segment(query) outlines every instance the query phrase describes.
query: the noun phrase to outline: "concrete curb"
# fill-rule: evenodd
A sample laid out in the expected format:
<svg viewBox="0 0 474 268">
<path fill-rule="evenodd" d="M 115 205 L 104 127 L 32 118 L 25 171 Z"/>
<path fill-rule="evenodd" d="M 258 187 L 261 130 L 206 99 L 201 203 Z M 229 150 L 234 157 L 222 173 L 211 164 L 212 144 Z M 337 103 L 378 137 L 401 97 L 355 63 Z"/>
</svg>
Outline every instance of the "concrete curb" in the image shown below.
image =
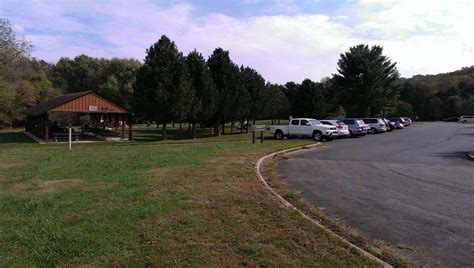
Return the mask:
<svg viewBox="0 0 474 268">
<path fill-rule="evenodd" d="M 375 256 L 361 248 L 353 244 L 341 236 L 335 233 L 323 225 L 317 220 L 307 215 L 303 212 L 294 206 L 286 200 L 280 195 L 267 183 L 265 179 L 261 173 L 261 165 L 263 161 L 269 158 L 283 154 L 297 151 L 303 149 L 315 147 L 320 145 L 320 143 L 316 143 L 316 144 L 292 148 L 268 154 L 258 159 L 255 165 L 256 174 L 259 179 L 264 185 L 267 190 L 270 191 L 273 196 L 277 198 L 279 202 L 288 208 L 296 210 L 299 214 L 311 222 L 324 230 L 340 240 L 351 248 L 354 249 L 361 254 L 376 262 L 380 264 L 384 267 L 389 268 L 394 267 Z"/>
</svg>

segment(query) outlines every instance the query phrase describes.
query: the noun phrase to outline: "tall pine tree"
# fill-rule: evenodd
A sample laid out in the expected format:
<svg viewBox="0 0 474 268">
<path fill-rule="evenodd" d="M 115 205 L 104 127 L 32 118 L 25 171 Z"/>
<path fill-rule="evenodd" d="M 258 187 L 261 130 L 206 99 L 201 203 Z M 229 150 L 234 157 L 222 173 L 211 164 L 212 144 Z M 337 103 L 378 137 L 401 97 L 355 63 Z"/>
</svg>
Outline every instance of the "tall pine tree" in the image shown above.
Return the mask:
<svg viewBox="0 0 474 268">
<path fill-rule="evenodd" d="M 242 66 L 240 70 L 240 79 L 241 83 L 245 88 L 248 93 L 250 100 L 248 111 L 250 119 L 255 123 L 256 117 L 262 116 L 265 108 L 264 92 L 265 88 L 265 79 L 255 70 L 249 67 L 244 67 Z"/>
<path fill-rule="evenodd" d="M 216 104 L 218 93 L 213 81 L 208 67 L 205 60 L 201 54 L 195 50 L 190 52 L 186 58 L 187 67 L 190 75 L 191 83 L 191 89 L 194 93 L 191 102 L 188 118 L 192 126 L 192 134 L 193 138 L 196 138 L 196 122 L 207 122 L 215 113 L 217 107 Z"/>
<path fill-rule="evenodd" d="M 189 75 L 184 57 L 178 50 L 174 42 L 165 36 L 162 36 L 159 41 L 154 44 L 148 49 L 144 64 L 138 69 L 134 92 L 135 106 L 135 110 L 148 120 L 155 120 L 163 125 L 162 135 L 163 139 L 167 139 L 166 126 L 169 122 L 184 120 L 188 115 L 193 95 L 191 88 Z"/>
<path fill-rule="evenodd" d="M 399 93 L 399 87 L 397 82 L 399 74 L 396 68 L 396 63 L 392 63 L 389 58 L 383 55 L 383 48 L 380 46 L 370 46 L 362 44 L 350 48 L 348 52 L 341 54 L 341 58 L 338 62 L 338 73 L 333 76 L 334 84 L 337 88 L 339 93 L 338 99 L 348 114 L 361 117 L 380 114 L 385 110 L 393 107 Z"/>
<path fill-rule="evenodd" d="M 222 124 L 222 135 L 225 131 L 225 122 L 232 119 L 232 111 L 235 94 L 237 92 L 239 69 L 232 61 L 229 56 L 229 52 L 224 50 L 221 48 L 216 48 L 208 60 L 208 65 L 214 82 L 217 88 L 219 96 L 217 100 L 217 111 L 214 117 L 214 121 L 216 125 L 216 134 L 219 134 L 219 125 Z"/>
</svg>

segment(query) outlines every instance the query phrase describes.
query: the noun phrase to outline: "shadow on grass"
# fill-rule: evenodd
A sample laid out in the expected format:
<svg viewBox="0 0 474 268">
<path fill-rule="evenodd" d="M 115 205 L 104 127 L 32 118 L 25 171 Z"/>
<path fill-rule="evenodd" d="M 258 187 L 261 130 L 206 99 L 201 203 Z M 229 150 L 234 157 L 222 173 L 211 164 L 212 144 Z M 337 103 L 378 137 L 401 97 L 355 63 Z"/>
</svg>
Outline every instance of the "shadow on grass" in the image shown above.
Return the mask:
<svg viewBox="0 0 474 268">
<path fill-rule="evenodd" d="M 154 142 L 163 141 L 162 130 L 161 128 L 148 127 L 150 128 L 140 128 L 134 130 L 134 135 L 133 140 L 136 142 Z M 177 141 L 183 140 L 192 139 L 192 133 L 187 129 L 183 128 L 182 130 L 176 129 L 167 129 L 167 139 Z M 212 131 L 208 129 L 196 129 L 196 139 L 216 137 L 215 136 Z M 230 135 L 248 134 L 244 132 L 242 133 L 238 132 L 226 133 L 225 136 Z"/>
<path fill-rule="evenodd" d="M 28 137 L 22 132 L 15 132 L 11 131 L 13 132 L 0 132 L 0 144 L 17 143 L 35 143 L 32 139 Z"/>
</svg>

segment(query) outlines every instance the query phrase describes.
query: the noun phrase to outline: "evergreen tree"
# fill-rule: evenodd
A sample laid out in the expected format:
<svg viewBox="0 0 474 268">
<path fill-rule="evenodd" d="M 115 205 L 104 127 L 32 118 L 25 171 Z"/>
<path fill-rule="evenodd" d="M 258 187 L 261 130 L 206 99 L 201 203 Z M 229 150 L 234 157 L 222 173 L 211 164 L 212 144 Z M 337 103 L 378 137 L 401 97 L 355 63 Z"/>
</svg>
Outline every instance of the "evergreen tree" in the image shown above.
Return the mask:
<svg viewBox="0 0 474 268">
<path fill-rule="evenodd" d="M 267 83 L 264 92 L 263 96 L 264 102 L 264 117 L 267 118 L 278 119 L 287 118 L 289 114 L 289 103 L 283 91 L 286 87 L 274 84 Z"/>
<path fill-rule="evenodd" d="M 165 36 L 162 36 L 159 41 L 154 44 L 148 49 L 144 64 L 140 68 L 137 73 L 134 95 L 136 111 L 142 115 L 145 119 L 151 120 L 155 120 L 163 125 L 162 133 L 163 139 L 167 139 L 166 126 L 169 122 L 184 120 L 189 113 L 189 109 L 193 98 L 193 93 L 190 86 L 190 80 L 184 57 L 178 50 L 174 42 Z"/>
<path fill-rule="evenodd" d="M 348 52 L 341 54 L 341 58 L 338 62 L 338 74 L 334 75 L 333 79 L 339 93 L 339 101 L 344 107 L 347 113 L 351 115 L 356 115 L 361 117 L 380 114 L 384 110 L 394 105 L 399 91 L 397 82 L 399 74 L 396 68 L 396 63 L 392 63 L 387 57 L 382 54 L 383 50 L 382 46 L 375 46 L 371 47 L 361 44 L 350 48 Z"/>
<path fill-rule="evenodd" d="M 187 67 L 190 75 L 191 89 L 194 92 L 188 117 L 189 120 L 192 125 L 192 134 L 193 138 L 196 138 L 196 122 L 207 122 L 214 114 L 216 110 L 216 103 L 218 95 L 216 88 L 214 84 L 208 67 L 205 60 L 201 54 L 195 50 L 190 52 L 186 58 Z"/>
<path fill-rule="evenodd" d="M 250 107 L 245 107 L 250 111 L 248 111 L 250 119 L 255 123 L 255 120 L 262 116 L 265 108 L 264 101 L 265 79 L 255 70 L 249 67 L 244 67 L 242 66 L 240 70 L 240 77 L 241 85 L 243 85 L 248 93 L 244 93 L 249 95 L 250 99 Z"/>
<path fill-rule="evenodd" d="M 232 119 L 232 111 L 236 90 L 238 86 L 238 81 L 239 69 L 232 61 L 229 56 L 229 52 L 224 50 L 221 48 L 216 48 L 208 60 L 208 64 L 212 78 L 218 90 L 217 107 L 217 111 L 214 117 L 214 121 L 216 125 L 216 134 L 219 134 L 219 125 L 222 124 L 222 135 L 225 131 L 225 122 Z"/>
</svg>

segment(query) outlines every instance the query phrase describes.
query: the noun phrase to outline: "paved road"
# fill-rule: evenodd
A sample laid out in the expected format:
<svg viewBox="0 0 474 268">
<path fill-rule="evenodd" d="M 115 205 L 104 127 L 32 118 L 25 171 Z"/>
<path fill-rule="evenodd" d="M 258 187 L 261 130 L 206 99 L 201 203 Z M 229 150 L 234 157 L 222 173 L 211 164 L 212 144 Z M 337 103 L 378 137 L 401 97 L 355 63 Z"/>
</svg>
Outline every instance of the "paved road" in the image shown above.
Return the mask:
<svg viewBox="0 0 474 268">
<path fill-rule="evenodd" d="M 370 135 L 365 137 L 342 139 L 327 143 L 323 147 L 298 152 L 289 155 L 289 159 L 280 161 L 278 170 L 292 187 L 300 191 L 303 197 L 346 224 L 365 233 L 371 238 L 385 240 L 398 247 L 399 252 L 414 260 L 417 264 L 425 266 L 474 266 L 474 161 L 466 160 L 466 153 L 470 150 L 474 150 L 474 125 L 437 122 L 439 123 L 417 123 L 406 129 L 382 134 Z"/>
</svg>

